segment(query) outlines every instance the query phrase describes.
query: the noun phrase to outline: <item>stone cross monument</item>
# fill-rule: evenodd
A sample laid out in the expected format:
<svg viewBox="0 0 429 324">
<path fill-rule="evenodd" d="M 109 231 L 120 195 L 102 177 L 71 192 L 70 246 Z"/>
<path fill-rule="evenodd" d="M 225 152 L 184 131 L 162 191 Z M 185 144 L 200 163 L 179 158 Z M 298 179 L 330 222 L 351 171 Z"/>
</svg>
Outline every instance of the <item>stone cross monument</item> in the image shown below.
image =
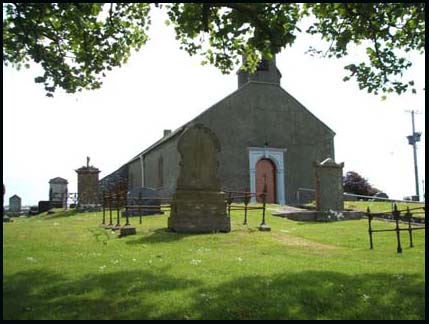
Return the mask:
<svg viewBox="0 0 429 324">
<path fill-rule="evenodd" d="M 88 165 L 91 158 L 87 157 L 87 165 L 75 170 L 78 175 L 78 207 L 83 209 L 95 207 L 99 202 L 98 184 L 99 180 L 99 176 L 100 170 L 93 166 Z"/>
<path fill-rule="evenodd" d="M 208 128 L 201 124 L 196 124 L 186 129 L 179 139 L 178 144 L 178 150 L 181 156 L 180 171 L 175 194 L 173 195 L 173 199 L 171 215 L 168 220 L 168 229 L 176 232 L 197 233 L 228 232 L 231 230 L 230 219 L 227 215 L 226 210 L 226 194 L 220 191 L 220 183 L 218 177 L 218 168 L 219 164 L 217 156 L 221 149 L 219 141 L 216 135 Z"/>
</svg>

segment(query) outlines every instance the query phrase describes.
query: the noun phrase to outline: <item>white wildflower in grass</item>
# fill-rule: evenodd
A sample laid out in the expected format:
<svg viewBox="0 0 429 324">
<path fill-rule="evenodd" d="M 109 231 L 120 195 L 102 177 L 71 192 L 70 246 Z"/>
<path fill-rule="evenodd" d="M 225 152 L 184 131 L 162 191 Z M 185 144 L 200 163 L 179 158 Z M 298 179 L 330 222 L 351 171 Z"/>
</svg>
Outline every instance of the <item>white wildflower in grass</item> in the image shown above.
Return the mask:
<svg viewBox="0 0 429 324">
<path fill-rule="evenodd" d="M 270 286 L 273 281 L 272 279 L 265 279 L 267 280 L 263 280 L 263 282 L 266 286 Z"/>
<path fill-rule="evenodd" d="M 136 261 L 135 257 L 134 259 L 133 257 L 132 261 Z"/>
<path fill-rule="evenodd" d="M 238 257 L 238 261 L 241 262 L 244 260 L 240 257 Z"/>
<path fill-rule="evenodd" d="M 118 264 L 119 262 L 119 260 L 113 260 L 112 263 L 114 264 Z"/>
<path fill-rule="evenodd" d="M 201 262 L 201 260 L 193 259 L 192 260 L 190 263 L 193 265 L 199 265 Z"/>
<path fill-rule="evenodd" d="M 393 277 L 399 280 L 402 280 L 403 279 L 403 275 L 398 274 L 394 274 L 396 275 L 393 275 Z"/>
<path fill-rule="evenodd" d="M 370 298 L 371 297 L 365 294 L 363 294 L 362 297 L 365 303 L 366 302 L 367 302 Z"/>
<path fill-rule="evenodd" d="M 37 262 L 35 261 L 37 260 L 32 257 L 27 257 L 26 260 L 32 262 Z"/>
<path fill-rule="evenodd" d="M 206 252 L 210 252 L 211 250 L 209 248 L 201 247 L 197 249 L 197 252 L 202 253 Z"/>
<path fill-rule="evenodd" d="M 105 271 L 104 270 L 106 267 L 106 265 L 103 265 L 99 267 L 100 272 L 101 271 Z"/>
</svg>

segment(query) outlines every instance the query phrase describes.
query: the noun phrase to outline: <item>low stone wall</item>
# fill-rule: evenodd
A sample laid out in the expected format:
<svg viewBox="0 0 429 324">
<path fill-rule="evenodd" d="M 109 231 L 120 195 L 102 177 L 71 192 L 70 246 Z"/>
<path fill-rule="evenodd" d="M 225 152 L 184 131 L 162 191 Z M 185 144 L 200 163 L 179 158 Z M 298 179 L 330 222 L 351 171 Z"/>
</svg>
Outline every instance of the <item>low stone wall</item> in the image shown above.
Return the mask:
<svg viewBox="0 0 429 324">
<path fill-rule="evenodd" d="M 298 212 L 276 213 L 271 214 L 274 216 L 283 217 L 296 221 L 312 221 L 314 222 L 319 221 L 324 222 L 344 220 L 354 220 L 361 219 L 365 213 L 361 212 L 351 211 L 346 211 L 336 212 L 330 211 L 326 212 L 314 211 L 300 211 Z"/>
</svg>

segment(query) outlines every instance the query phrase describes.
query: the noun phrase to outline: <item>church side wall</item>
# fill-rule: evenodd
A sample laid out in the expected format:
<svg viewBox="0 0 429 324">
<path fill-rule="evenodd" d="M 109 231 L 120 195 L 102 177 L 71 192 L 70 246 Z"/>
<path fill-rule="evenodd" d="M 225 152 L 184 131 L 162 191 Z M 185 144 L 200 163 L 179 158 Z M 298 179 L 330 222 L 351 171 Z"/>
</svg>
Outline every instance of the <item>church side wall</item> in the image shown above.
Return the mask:
<svg viewBox="0 0 429 324">
<path fill-rule="evenodd" d="M 129 163 L 128 172 L 128 190 L 131 190 L 136 188 L 140 188 L 142 185 L 142 175 L 141 164 L 140 159 L 136 159 L 138 160 Z"/>
<path fill-rule="evenodd" d="M 156 189 L 160 191 L 160 195 L 165 196 L 170 196 L 174 193 L 176 186 L 177 178 L 179 171 L 179 166 L 180 158 L 177 149 L 177 145 L 178 135 L 155 148 L 144 155 L 144 186 L 147 187 Z M 160 165 L 162 168 L 162 175 L 160 175 Z M 160 164 L 160 158 L 162 158 L 162 162 Z"/>
</svg>

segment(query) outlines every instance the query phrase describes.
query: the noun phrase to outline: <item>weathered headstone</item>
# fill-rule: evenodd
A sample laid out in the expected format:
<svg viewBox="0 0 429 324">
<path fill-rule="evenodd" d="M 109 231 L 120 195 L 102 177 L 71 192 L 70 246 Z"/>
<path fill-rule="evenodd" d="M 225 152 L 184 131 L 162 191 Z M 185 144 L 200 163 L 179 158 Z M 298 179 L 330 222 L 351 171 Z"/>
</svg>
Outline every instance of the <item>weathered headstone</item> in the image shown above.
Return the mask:
<svg viewBox="0 0 429 324">
<path fill-rule="evenodd" d="M 140 188 L 135 188 L 129 191 L 127 195 L 127 204 L 128 208 L 127 211 L 122 214 L 122 216 L 134 216 L 147 215 L 160 214 L 164 213 L 160 210 L 161 201 L 159 198 L 159 192 L 155 189 L 144 187 Z M 150 206 L 148 207 L 138 207 L 140 206 Z"/>
<path fill-rule="evenodd" d="M 67 208 L 67 198 L 68 190 L 67 188 L 68 182 L 67 180 L 60 177 L 52 178 L 49 182 L 50 186 L 49 195 L 49 199 L 51 203 L 51 208 Z"/>
<path fill-rule="evenodd" d="M 344 211 L 343 190 L 342 178 L 344 163 L 337 164 L 330 158 L 326 158 L 322 163 L 316 162 L 314 163 L 316 178 L 316 209 L 319 211 Z"/>
<path fill-rule="evenodd" d="M 208 128 L 201 124 L 197 124 L 186 129 L 179 139 L 178 144 L 178 150 L 181 157 L 180 168 L 180 172 L 177 183 L 177 187 L 173 199 L 171 215 L 168 220 L 168 227 L 170 231 L 193 233 L 226 232 L 231 231 L 230 219 L 227 215 L 226 210 L 226 194 L 220 191 L 220 183 L 218 177 L 218 167 L 219 165 L 217 156 L 221 149 L 219 141 L 215 134 Z"/>
<path fill-rule="evenodd" d="M 13 196 L 9 198 L 9 212 L 14 213 L 20 213 L 21 211 L 21 198 L 17 195 L 13 195 Z"/>
</svg>

